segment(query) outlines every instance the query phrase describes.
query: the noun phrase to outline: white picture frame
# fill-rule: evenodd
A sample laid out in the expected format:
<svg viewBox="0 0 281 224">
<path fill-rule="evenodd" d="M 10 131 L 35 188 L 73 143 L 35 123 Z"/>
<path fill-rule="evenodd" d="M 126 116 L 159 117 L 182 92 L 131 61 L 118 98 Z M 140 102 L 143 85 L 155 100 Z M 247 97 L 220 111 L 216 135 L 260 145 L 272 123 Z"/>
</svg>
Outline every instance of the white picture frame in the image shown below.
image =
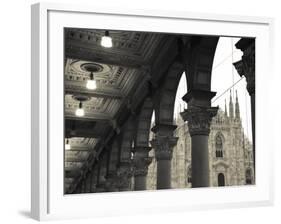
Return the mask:
<svg viewBox="0 0 281 224">
<path fill-rule="evenodd" d="M 262 89 L 266 88 L 270 93 L 270 79 L 265 78 L 262 74 L 273 75 L 271 62 L 273 46 L 273 19 L 268 18 L 207 14 L 184 12 L 136 10 L 97 8 L 93 6 L 67 5 L 61 4 L 39 3 L 32 6 L 32 152 L 31 214 L 34 219 L 42 220 L 105 216 L 190 210 L 199 209 L 269 205 L 273 204 L 273 141 L 270 141 L 270 133 L 264 133 L 263 129 L 270 128 L 271 118 L 266 108 L 271 102 L 264 94 L 260 94 Z M 102 28 L 126 30 L 134 30 L 189 33 L 196 34 L 255 37 L 256 41 L 256 167 L 256 185 L 247 187 L 205 188 L 178 190 L 170 190 L 135 192 L 83 194 L 77 195 L 64 195 L 63 190 L 63 130 L 62 124 L 63 116 L 63 92 L 62 77 L 58 74 L 63 74 L 63 26 L 90 28 Z"/>
</svg>

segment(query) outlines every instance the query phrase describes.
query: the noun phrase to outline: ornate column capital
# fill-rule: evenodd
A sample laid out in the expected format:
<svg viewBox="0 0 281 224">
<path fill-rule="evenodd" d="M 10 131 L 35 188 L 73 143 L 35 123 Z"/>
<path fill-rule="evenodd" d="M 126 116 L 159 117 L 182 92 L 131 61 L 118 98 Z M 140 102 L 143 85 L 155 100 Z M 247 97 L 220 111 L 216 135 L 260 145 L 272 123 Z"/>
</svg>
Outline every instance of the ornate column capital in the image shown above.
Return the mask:
<svg viewBox="0 0 281 224">
<path fill-rule="evenodd" d="M 209 135 L 210 131 L 210 127 L 212 119 L 217 113 L 218 107 L 206 107 L 192 106 L 183 112 L 182 111 L 181 115 L 184 121 L 188 121 L 188 125 L 189 131 L 191 136 L 198 135 Z"/>
<path fill-rule="evenodd" d="M 151 144 L 152 146 L 155 150 L 155 156 L 157 160 L 171 160 L 172 158 L 173 148 L 177 143 L 178 138 L 177 137 L 169 136 L 161 136 L 157 135 L 156 138 L 151 141 Z"/>
<path fill-rule="evenodd" d="M 149 165 L 152 161 L 152 157 L 135 157 L 133 160 L 133 168 L 134 176 L 146 176 L 148 172 L 148 167 Z"/>
<path fill-rule="evenodd" d="M 242 56 L 242 60 L 239 61 L 234 63 L 233 64 L 238 73 L 241 77 L 244 76 L 245 76 L 247 84 L 247 89 L 249 93 L 249 95 L 251 95 L 255 93 L 255 66 L 254 57 L 246 56 Z"/>
<path fill-rule="evenodd" d="M 234 63 L 233 64 L 237 71 L 240 76 L 245 76 L 247 83 L 247 89 L 249 93 L 249 95 L 251 95 L 255 93 L 255 40 L 252 38 L 243 38 L 237 42 L 235 46 L 243 52 L 242 60 L 239 61 Z"/>
<path fill-rule="evenodd" d="M 131 184 L 131 178 L 133 175 L 133 169 L 131 159 L 129 162 L 129 160 L 127 161 L 121 161 L 117 170 L 117 174 L 118 180 L 117 186 L 121 191 L 124 190 L 130 190 Z"/>
<path fill-rule="evenodd" d="M 132 161 L 130 160 L 126 160 L 128 161 L 121 161 L 118 165 L 117 174 L 118 176 L 123 175 L 132 176 Z"/>
</svg>

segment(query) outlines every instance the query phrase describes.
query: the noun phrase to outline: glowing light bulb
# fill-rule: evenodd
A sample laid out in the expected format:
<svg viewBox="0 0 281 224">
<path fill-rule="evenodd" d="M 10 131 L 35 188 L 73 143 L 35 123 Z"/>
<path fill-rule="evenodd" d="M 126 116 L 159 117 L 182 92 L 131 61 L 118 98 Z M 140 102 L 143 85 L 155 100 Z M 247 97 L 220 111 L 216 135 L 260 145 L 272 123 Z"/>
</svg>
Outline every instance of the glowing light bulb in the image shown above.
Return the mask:
<svg viewBox="0 0 281 224">
<path fill-rule="evenodd" d="M 82 108 L 78 108 L 75 113 L 76 116 L 81 117 L 85 115 L 84 109 Z"/>
<path fill-rule="evenodd" d="M 93 73 L 91 73 L 90 78 L 91 79 L 87 80 L 86 88 L 93 90 L 97 88 L 96 81 L 94 79 Z"/>
<path fill-rule="evenodd" d="M 71 145 L 69 143 L 69 139 L 67 139 L 66 142 L 65 146 L 65 150 L 70 150 L 71 149 Z"/>
<path fill-rule="evenodd" d="M 106 31 L 104 36 L 102 37 L 101 41 L 101 45 L 104 47 L 109 48 L 113 46 L 112 39 L 109 35 L 109 33 L 110 32 Z"/>
<path fill-rule="evenodd" d="M 88 80 L 87 83 L 86 87 L 89 89 L 93 90 L 97 88 L 96 83 L 96 81 L 94 80 Z"/>
<path fill-rule="evenodd" d="M 84 109 L 82 107 L 82 102 L 79 103 L 79 108 L 76 109 L 75 114 L 76 116 L 81 117 L 85 115 Z"/>
</svg>

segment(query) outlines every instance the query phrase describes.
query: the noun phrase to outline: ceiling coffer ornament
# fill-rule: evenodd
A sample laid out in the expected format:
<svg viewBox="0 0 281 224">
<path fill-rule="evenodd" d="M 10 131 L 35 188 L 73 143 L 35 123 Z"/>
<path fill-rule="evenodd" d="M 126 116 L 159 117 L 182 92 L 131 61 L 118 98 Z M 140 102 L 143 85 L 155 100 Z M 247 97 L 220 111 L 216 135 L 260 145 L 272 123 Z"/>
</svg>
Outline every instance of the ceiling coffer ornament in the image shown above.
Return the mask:
<svg viewBox="0 0 281 224">
<path fill-rule="evenodd" d="M 121 66 L 117 66 L 104 64 L 100 63 L 81 60 L 72 59 L 68 58 L 66 63 L 65 70 L 65 78 L 66 82 L 65 84 L 67 88 L 79 85 L 82 89 L 85 85 L 85 82 L 90 79 L 90 74 L 93 73 L 97 84 L 97 89 L 101 89 L 110 87 L 110 88 L 114 87 L 114 89 L 119 89 L 121 81 L 124 79 L 128 70 Z"/>
</svg>

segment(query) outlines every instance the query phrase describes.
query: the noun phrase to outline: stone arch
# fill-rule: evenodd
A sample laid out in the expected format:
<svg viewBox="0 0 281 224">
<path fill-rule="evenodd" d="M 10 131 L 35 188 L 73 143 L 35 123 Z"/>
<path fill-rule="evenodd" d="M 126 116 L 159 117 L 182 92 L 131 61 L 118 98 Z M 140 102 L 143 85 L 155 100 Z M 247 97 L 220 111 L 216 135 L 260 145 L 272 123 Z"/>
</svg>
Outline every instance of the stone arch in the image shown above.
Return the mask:
<svg viewBox="0 0 281 224">
<path fill-rule="evenodd" d="M 137 117 L 136 133 L 134 142 L 135 146 L 142 146 L 146 147 L 149 146 L 149 138 L 151 123 L 152 116 L 153 110 L 153 102 L 151 98 L 149 97 L 147 98 L 146 98 L 140 110 L 140 112 Z"/>
<path fill-rule="evenodd" d="M 187 81 L 188 91 L 190 91 L 194 89 L 198 89 L 207 91 L 211 91 L 211 78 L 213 62 L 219 37 L 215 36 L 192 36 L 186 50 L 187 54 L 184 55 L 184 60 L 185 72 L 187 77 Z"/>
<path fill-rule="evenodd" d="M 184 70 L 184 68 L 182 64 L 178 62 L 176 62 L 172 64 L 167 72 L 164 82 L 160 90 L 154 99 L 155 117 L 155 123 L 156 125 L 161 124 L 173 124 L 174 119 L 173 118 L 174 110 L 174 106 L 176 94 L 179 82 Z"/>
</svg>

